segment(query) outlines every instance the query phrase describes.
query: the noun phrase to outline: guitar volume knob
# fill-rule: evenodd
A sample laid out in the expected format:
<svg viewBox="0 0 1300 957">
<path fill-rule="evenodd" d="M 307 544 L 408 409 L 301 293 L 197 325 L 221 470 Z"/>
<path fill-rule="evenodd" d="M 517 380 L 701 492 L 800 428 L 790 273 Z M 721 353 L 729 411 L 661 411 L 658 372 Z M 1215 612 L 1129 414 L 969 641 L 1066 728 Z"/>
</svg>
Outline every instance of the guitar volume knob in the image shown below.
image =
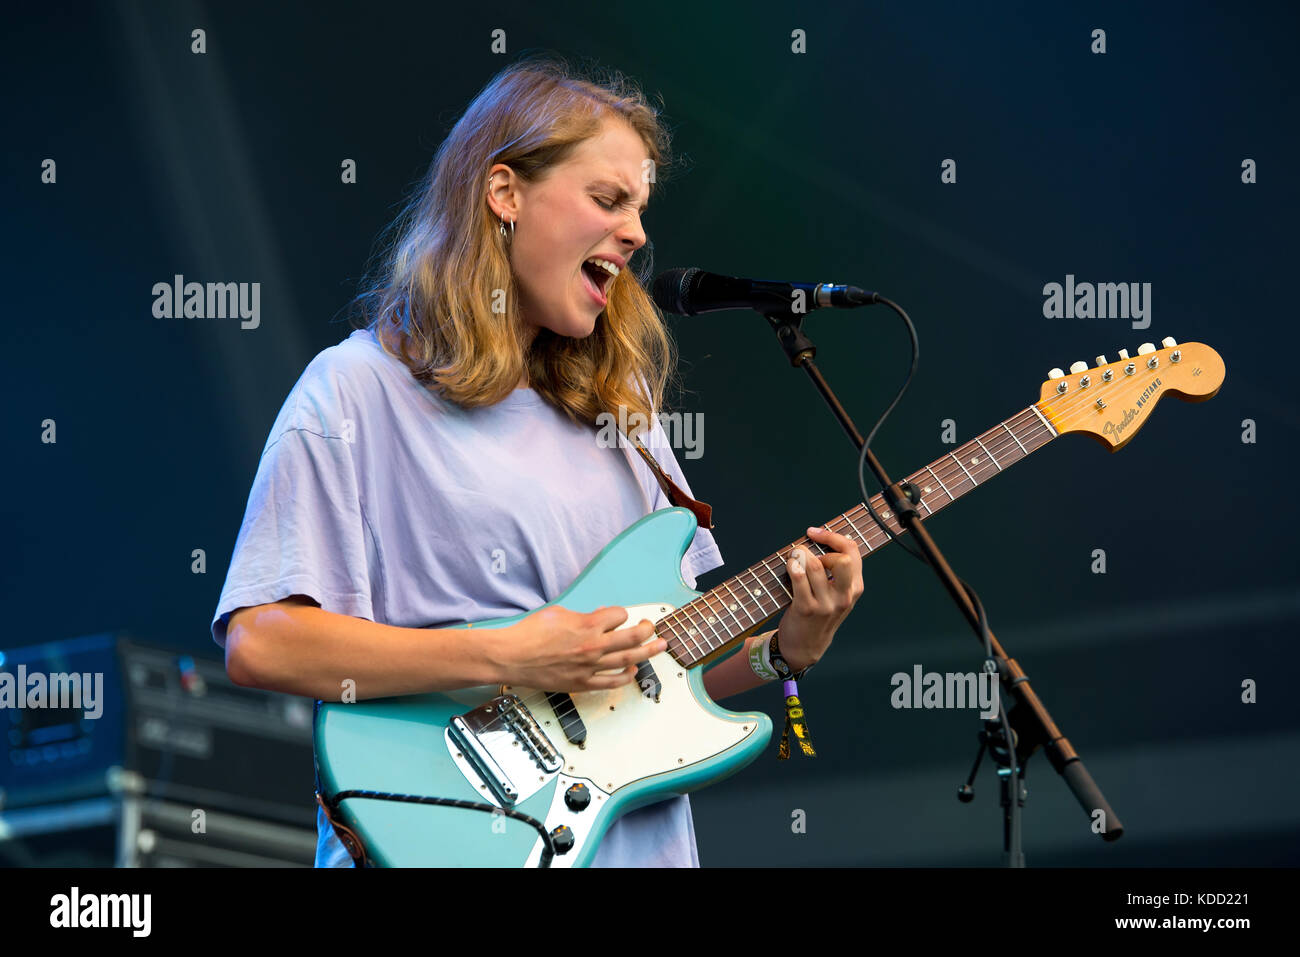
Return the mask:
<svg viewBox="0 0 1300 957">
<path fill-rule="evenodd" d="M 564 795 L 565 804 L 571 811 L 578 812 L 586 809 L 591 801 L 591 793 L 582 783 L 577 783 L 568 788 Z"/>
<path fill-rule="evenodd" d="M 575 839 L 573 831 L 566 825 L 560 825 L 551 831 L 550 834 L 556 853 L 561 855 L 566 853 L 572 849 L 575 843 Z"/>
</svg>

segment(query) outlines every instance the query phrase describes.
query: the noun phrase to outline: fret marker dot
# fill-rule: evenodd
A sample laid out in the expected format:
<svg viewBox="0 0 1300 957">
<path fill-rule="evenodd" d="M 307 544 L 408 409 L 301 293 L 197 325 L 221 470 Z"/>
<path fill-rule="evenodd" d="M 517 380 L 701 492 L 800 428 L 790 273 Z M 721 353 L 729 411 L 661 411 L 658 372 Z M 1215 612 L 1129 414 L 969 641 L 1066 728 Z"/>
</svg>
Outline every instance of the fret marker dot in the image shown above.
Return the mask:
<svg viewBox="0 0 1300 957">
<path fill-rule="evenodd" d="M 977 464 L 979 460 L 979 458 L 980 457 L 976 456 L 971 458 L 971 464 Z"/>
<path fill-rule="evenodd" d="M 759 588 L 756 588 L 751 591 L 755 596 L 759 596 L 763 593 L 763 589 Z"/>
<path fill-rule="evenodd" d="M 923 488 L 923 492 L 927 494 L 931 492 L 931 488 L 930 486 L 926 486 Z"/>
</svg>

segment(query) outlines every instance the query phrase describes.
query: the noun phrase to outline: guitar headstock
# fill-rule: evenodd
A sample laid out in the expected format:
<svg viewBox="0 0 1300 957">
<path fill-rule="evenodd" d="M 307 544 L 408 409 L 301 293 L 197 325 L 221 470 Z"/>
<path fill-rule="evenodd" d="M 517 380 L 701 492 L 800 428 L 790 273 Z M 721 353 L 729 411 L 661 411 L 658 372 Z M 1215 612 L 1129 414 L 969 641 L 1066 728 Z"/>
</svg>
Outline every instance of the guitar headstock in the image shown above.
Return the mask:
<svg viewBox="0 0 1300 957">
<path fill-rule="evenodd" d="M 1208 400 L 1218 393 L 1225 376 L 1225 365 L 1215 350 L 1201 343 L 1177 344 L 1172 337 L 1166 337 L 1158 350 L 1152 343 L 1143 343 L 1132 358 L 1122 349 L 1118 361 L 1108 363 L 1103 355 L 1096 357 L 1096 364 L 1089 369 L 1082 361 L 1073 363 L 1068 373 L 1053 368 L 1043 385 L 1037 408 L 1059 434 L 1078 431 L 1089 435 L 1114 452 L 1125 445 L 1135 436 L 1163 395 L 1172 394 L 1192 403 Z"/>
</svg>

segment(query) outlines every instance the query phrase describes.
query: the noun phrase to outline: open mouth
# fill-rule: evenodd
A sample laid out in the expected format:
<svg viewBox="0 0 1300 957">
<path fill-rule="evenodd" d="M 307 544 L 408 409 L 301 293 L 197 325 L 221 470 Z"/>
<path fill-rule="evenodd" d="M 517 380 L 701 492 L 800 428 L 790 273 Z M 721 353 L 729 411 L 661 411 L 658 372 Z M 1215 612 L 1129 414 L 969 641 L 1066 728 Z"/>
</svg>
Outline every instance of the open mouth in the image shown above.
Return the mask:
<svg viewBox="0 0 1300 957">
<path fill-rule="evenodd" d="M 581 265 L 581 271 L 592 297 L 602 305 L 606 305 L 608 289 L 616 275 L 593 259 L 589 259 Z M 609 264 L 615 271 L 619 267 Z"/>
</svg>

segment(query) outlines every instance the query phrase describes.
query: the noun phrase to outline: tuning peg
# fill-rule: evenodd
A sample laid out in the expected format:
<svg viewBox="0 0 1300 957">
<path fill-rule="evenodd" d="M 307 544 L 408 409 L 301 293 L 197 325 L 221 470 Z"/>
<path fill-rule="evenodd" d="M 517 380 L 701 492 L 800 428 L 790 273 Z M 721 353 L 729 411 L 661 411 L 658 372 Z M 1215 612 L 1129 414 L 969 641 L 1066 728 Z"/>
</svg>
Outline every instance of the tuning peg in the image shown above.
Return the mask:
<svg viewBox="0 0 1300 957">
<path fill-rule="evenodd" d="M 1173 337 L 1165 337 L 1161 342 L 1161 347 L 1168 348 L 1174 347 L 1178 344 Z"/>
<path fill-rule="evenodd" d="M 1122 360 L 1128 360 L 1130 357 L 1127 349 L 1120 349 L 1118 353 L 1119 358 Z"/>
<path fill-rule="evenodd" d="M 1076 374 L 1087 371 L 1088 365 L 1081 360 L 1073 363 L 1070 367 L 1070 374 Z"/>
<path fill-rule="evenodd" d="M 1144 355 L 1156 351 L 1154 344 L 1148 342 L 1146 343 L 1142 343 L 1138 348 L 1138 355 Z"/>
<path fill-rule="evenodd" d="M 1065 374 L 1060 368 L 1053 368 L 1048 372 L 1049 379 L 1054 379 L 1063 378 Z"/>
<path fill-rule="evenodd" d="M 1107 364 L 1107 362 L 1104 355 L 1100 355 L 1095 357 L 1095 364 L 1098 366 L 1102 366 Z"/>
</svg>

